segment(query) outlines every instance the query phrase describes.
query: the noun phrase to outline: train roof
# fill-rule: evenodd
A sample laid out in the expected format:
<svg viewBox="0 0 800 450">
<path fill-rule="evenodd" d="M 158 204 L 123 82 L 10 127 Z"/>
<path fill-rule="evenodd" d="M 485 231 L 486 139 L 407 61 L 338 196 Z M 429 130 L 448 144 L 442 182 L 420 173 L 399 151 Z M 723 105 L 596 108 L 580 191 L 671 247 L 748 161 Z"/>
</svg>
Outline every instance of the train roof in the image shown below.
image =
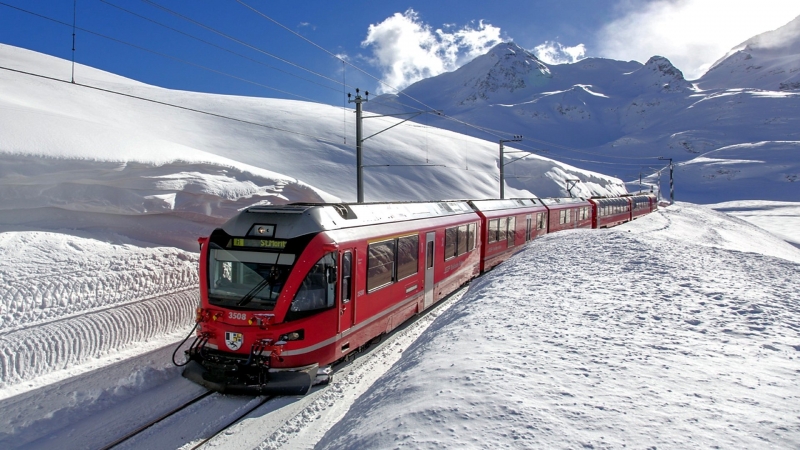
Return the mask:
<svg viewBox="0 0 800 450">
<path fill-rule="evenodd" d="M 577 197 L 572 198 L 544 198 L 540 199 L 544 205 L 548 206 L 569 205 L 577 204 L 582 203 L 586 203 L 587 200 Z"/>
<path fill-rule="evenodd" d="M 247 208 L 222 225 L 222 229 L 231 236 L 241 236 L 256 235 L 253 231 L 257 225 L 264 225 L 269 234 L 263 237 L 287 239 L 311 233 L 339 229 L 369 225 L 474 213 L 472 207 L 465 201 L 440 201 L 433 202 L 368 203 L 364 204 L 345 204 L 299 203 L 283 205 L 260 205 Z"/>
<path fill-rule="evenodd" d="M 473 206 L 476 211 L 493 211 L 498 210 L 528 208 L 538 206 L 543 206 L 542 202 L 538 199 L 529 198 L 527 199 L 503 199 L 475 200 L 470 200 L 469 203 Z"/>
</svg>

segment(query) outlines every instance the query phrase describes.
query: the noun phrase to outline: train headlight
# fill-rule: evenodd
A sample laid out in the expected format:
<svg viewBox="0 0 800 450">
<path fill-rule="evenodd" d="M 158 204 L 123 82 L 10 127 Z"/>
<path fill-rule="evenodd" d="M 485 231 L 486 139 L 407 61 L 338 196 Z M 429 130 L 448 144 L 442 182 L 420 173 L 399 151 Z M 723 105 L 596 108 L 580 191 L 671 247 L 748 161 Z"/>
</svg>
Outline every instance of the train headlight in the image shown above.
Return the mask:
<svg viewBox="0 0 800 450">
<path fill-rule="evenodd" d="M 303 340 L 304 338 L 304 331 L 305 330 L 302 329 L 294 331 L 282 335 L 279 337 L 279 341 L 292 341 Z"/>
</svg>

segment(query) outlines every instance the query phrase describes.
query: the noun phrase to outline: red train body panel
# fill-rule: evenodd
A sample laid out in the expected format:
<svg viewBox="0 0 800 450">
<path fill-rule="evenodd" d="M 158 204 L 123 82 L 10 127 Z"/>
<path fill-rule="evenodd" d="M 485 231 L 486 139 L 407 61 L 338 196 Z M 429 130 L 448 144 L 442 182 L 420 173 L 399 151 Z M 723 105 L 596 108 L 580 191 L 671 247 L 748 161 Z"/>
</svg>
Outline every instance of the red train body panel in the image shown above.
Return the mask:
<svg viewBox="0 0 800 450">
<path fill-rule="evenodd" d="M 482 226 L 481 240 L 485 243 L 482 247 L 480 268 L 481 272 L 488 270 L 506 260 L 524 244 L 537 237 L 546 233 L 547 209 L 538 199 L 512 199 L 510 200 L 473 200 L 469 202 L 481 218 Z"/>
<path fill-rule="evenodd" d="M 612 198 L 595 198 L 587 200 L 592 204 L 592 228 L 605 228 L 615 226 L 632 220 L 632 204 L 629 197 L 616 197 Z"/>
<path fill-rule="evenodd" d="M 551 199 L 540 199 L 549 211 L 548 226 L 547 232 L 550 233 L 563 230 L 579 228 L 592 228 L 592 205 L 586 200 L 579 198 L 549 198 Z"/>
<path fill-rule="evenodd" d="M 656 195 L 652 194 L 646 194 L 644 195 L 639 195 L 631 196 L 630 198 L 632 205 L 632 211 L 631 218 L 634 219 L 636 218 L 654 211 L 658 208 Z"/>
<path fill-rule="evenodd" d="M 200 275 L 201 304 L 198 309 L 196 340 L 186 353 L 189 360 L 183 375 L 199 384 L 223 392 L 302 394 L 326 375 L 319 370 L 349 355 L 448 295 L 465 283 L 507 259 L 527 242 L 546 233 L 566 229 L 592 227 L 600 201 L 576 199 L 515 199 L 509 200 L 367 204 L 297 204 L 248 208 L 213 232 L 208 238 L 201 238 Z M 635 196 L 626 204 L 638 206 L 628 210 L 628 220 L 655 209 L 653 196 Z M 601 226 L 612 226 L 612 222 L 600 222 Z"/>
</svg>

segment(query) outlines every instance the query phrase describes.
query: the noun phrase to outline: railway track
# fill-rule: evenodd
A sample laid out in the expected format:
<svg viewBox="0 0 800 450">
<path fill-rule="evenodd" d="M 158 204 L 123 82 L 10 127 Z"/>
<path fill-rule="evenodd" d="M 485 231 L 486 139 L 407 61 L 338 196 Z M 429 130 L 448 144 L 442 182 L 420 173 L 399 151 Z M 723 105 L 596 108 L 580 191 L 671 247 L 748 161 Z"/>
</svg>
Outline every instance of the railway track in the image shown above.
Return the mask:
<svg viewBox="0 0 800 450">
<path fill-rule="evenodd" d="M 248 409 L 243 413 L 238 416 L 232 420 L 226 425 L 213 434 L 203 439 L 203 440 L 191 447 L 191 450 L 197 449 L 201 447 L 214 438 L 223 433 L 236 424 L 247 417 L 251 413 L 256 410 L 275 397 L 276 396 L 265 396 L 255 405 Z"/>
<path fill-rule="evenodd" d="M 155 425 L 176 414 L 192 405 L 213 394 L 213 391 L 209 390 L 188 401 L 182 405 L 152 420 L 114 441 L 102 447 L 101 450 L 108 450 L 130 439 Z"/>
</svg>

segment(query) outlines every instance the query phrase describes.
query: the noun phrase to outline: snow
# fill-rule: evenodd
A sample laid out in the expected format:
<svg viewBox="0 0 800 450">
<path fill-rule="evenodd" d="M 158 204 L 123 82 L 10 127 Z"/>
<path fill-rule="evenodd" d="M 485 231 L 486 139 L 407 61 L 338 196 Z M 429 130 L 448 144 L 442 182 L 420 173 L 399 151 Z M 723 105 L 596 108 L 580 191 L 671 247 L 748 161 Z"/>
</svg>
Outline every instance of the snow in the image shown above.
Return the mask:
<svg viewBox="0 0 800 450">
<path fill-rule="evenodd" d="M 679 203 L 615 229 L 566 231 L 534 241 L 509 260 L 338 373 L 333 383 L 302 397 L 271 400 L 205 446 L 222 448 L 543 447 L 799 447 L 798 400 L 800 221 L 797 94 L 786 89 L 728 85 L 696 90 L 665 58 L 655 57 L 645 64 L 588 58 L 572 65 L 549 66 L 507 44 L 457 71 L 408 87 L 422 98 L 439 88 L 457 117 L 494 128 L 535 123 L 537 137 L 628 158 L 649 150 L 675 159 L 677 198 L 710 206 Z M 197 239 L 246 206 L 301 201 L 353 201 L 355 192 L 353 118 L 341 108 L 295 101 L 213 95 L 162 89 L 78 65 L 75 84 L 68 83 L 69 62 L 0 44 L 0 56 L 10 70 L 0 70 L 0 233 L 0 335 L 0 448 L 98 448 L 196 396 L 202 389 L 183 378 L 171 362 L 172 350 L 191 329 L 197 298 Z M 409 124 L 365 141 L 366 165 L 366 171 L 367 201 L 496 197 L 498 144 L 464 135 L 471 131 L 436 122 L 444 128 Z M 506 167 L 507 196 L 565 196 L 565 180 L 578 178 L 577 196 L 625 193 L 622 180 L 534 155 Z M 214 394 L 121 447 L 184 447 L 200 443 L 260 399 Z M 398 122 L 393 118 L 365 120 L 367 136 Z M 786 50 L 773 49 L 762 58 L 785 62 Z M 656 175 L 644 178 L 644 191 L 658 184 Z M 585 162 L 583 166 L 606 172 L 610 167 Z M 368 102 L 385 108 L 390 96 Z M 124 97 L 86 86 L 122 92 Z"/>
<path fill-rule="evenodd" d="M 800 252 L 753 226 L 692 204 L 680 204 L 609 231 L 580 230 L 545 236 L 470 286 L 469 292 L 430 327 L 323 438 L 317 448 L 544 448 L 651 447 L 795 448 L 800 445 L 798 367 L 800 345 L 797 298 Z"/>
</svg>

